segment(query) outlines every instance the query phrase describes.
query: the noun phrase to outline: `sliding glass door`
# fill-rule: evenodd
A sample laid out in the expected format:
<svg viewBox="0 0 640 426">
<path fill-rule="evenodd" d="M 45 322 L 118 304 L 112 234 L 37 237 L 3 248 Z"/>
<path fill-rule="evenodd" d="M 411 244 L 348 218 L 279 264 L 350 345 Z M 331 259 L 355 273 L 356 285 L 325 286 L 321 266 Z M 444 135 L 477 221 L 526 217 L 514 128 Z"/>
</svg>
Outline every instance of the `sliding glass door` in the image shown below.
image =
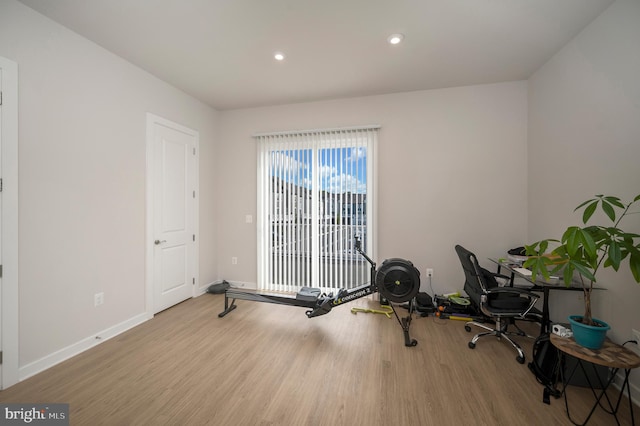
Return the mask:
<svg viewBox="0 0 640 426">
<path fill-rule="evenodd" d="M 296 291 L 301 287 L 319 287 L 326 291 L 342 288 L 354 288 L 369 281 L 368 263 L 354 250 L 355 239 L 359 238 L 366 249 L 372 254 L 374 164 L 373 160 L 378 128 L 364 128 L 303 132 L 290 132 L 256 136 L 259 146 L 258 183 L 258 284 L 259 290 L 284 291 Z"/>
</svg>

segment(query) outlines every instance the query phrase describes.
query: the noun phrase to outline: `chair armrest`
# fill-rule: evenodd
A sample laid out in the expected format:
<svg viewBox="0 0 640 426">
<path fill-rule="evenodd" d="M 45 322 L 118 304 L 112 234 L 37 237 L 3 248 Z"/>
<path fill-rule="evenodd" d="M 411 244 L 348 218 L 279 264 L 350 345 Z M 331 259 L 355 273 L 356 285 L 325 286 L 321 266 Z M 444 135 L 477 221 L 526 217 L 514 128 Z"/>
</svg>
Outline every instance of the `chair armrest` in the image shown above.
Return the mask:
<svg viewBox="0 0 640 426">
<path fill-rule="evenodd" d="M 482 295 L 481 300 L 481 310 L 485 312 L 485 305 L 487 302 L 487 298 L 489 295 L 504 294 L 512 294 L 526 297 L 528 301 L 527 309 L 504 313 L 503 316 L 516 316 L 521 318 L 525 318 L 533 308 L 540 296 L 539 295 L 523 289 L 511 287 L 499 287 L 497 288 L 493 288 L 487 291 L 486 295 Z"/>
<path fill-rule="evenodd" d="M 487 290 L 487 294 L 491 294 L 508 293 L 522 295 L 533 298 L 537 300 L 541 296 L 539 295 L 527 290 L 515 287 L 497 287 L 499 288 L 494 288 Z"/>
</svg>

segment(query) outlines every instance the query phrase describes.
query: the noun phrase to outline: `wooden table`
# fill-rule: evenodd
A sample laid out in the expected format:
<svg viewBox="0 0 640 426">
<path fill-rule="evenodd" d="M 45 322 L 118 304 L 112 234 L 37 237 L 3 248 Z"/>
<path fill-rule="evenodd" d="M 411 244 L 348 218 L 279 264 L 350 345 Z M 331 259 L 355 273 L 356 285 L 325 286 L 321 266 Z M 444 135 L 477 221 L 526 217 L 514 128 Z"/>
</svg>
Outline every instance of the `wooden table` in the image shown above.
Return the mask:
<svg viewBox="0 0 640 426">
<path fill-rule="evenodd" d="M 566 354 L 573 356 L 578 361 L 574 366 L 567 379 L 561 363 L 560 372 L 563 385 L 562 391 L 564 395 L 566 411 L 569 419 L 575 425 L 585 425 L 599 405 L 608 413 L 614 416 L 618 425 L 617 412 L 626 387 L 629 401 L 632 425 L 635 425 L 633 406 L 630 393 L 629 376 L 631 370 L 640 366 L 640 357 L 633 351 L 606 339 L 602 348 L 597 350 L 588 349 L 577 344 L 573 337 L 569 338 L 561 337 L 552 333 L 550 341 L 559 351 L 561 362 L 563 362 Z M 566 388 L 579 365 L 581 368 L 596 400 L 592 409 L 583 423 L 576 423 L 571 417 L 569 410 Z M 614 407 L 606 392 L 608 387 L 614 380 L 617 373 L 621 369 L 625 371 L 624 379 L 619 396 Z M 599 375 L 595 374 L 599 383 L 592 383 L 586 371 L 585 363 L 589 364 L 595 370 L 596 365 L 604 366 L 612 370 L 610 376 L 604 384 Z M 601 392 L 597 394 L 595 387 L 601 387 Z M 608 409 L 604 405 L 603 396 L 608 404 Z"/>
</svg>

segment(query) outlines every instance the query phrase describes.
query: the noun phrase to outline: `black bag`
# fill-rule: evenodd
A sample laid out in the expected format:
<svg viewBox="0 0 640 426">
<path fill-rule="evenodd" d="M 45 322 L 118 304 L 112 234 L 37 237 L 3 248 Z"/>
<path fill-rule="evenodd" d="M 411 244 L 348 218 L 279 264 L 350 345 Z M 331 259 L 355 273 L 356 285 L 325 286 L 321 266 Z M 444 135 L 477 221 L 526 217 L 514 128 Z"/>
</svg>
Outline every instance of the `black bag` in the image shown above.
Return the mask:
<svg viewBox="0 0 640 426">
<path fill-rule="evenodd" d="M 561 394 L 556 385 L 559 379 L 559 356 L 558 349 L 551 343 L 549 333 L 543 333 L 534 341 L 533 348 L 533 359 L 528 365 L 529 369 L 532 371 L 539 383 L 545 386 L 543 393 L 543 403 L 550 404 L 550 395 L 558 398 Z"/>
<path fill-rule="evenodd" d="M 417 307 L 418 309 L 423 308 L 432 308 L 434 307 L 432 298 L 428 293 L 424 292 L 419 292 L 416 296 Z"/>
<path fill-rule="evenodd" d="M 224 280 L 220 283 L 211 284 L 207 289 L 207 293 L 214 294 L 223 294 L 227 291 L 226 290 L 230 288 L 230 284 L 225 280 Z"/>
<path fill-rule="evenodd" d="M 508 250 L 508 254 L 516 256 L 526 256 L 526 251 L 525 247 L 521 247 L 523 246 Z"/>
<path fill-rule="evenodd" d="M 415 309 L 423 315 L 421 316 L 428 316 L 429 313 L 435 312 L 435 308 L 432 297 L 428 293 L 424 292 L 419 292 L 416 296 L 416 302 Z"/>
</svg>

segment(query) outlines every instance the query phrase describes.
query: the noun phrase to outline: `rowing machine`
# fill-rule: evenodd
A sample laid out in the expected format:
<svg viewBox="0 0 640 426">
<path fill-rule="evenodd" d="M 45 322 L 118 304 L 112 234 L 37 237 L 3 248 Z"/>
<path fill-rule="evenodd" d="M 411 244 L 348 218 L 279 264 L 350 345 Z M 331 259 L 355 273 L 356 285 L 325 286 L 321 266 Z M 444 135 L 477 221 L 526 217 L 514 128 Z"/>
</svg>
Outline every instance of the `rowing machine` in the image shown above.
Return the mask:
<svg viewBox="0 0 640 426">
<path fill-rule="evenodd" d="M 384 300 L 396 303 L 408 303 L 409 312 L 407 317 L 400 318 L 392 303 L 391 308 L 403 330 L 405 339 L 405 346 L 417 346 L 417 341 L 409 337 L 409 329 L 414 308 L 414 299 L 419 291 L 420 285 L 419 270 L 409 261 L 398 258 L 386 259 L 377 270 L 376 263 L 363 252 L 360 240 L 356 236 L 355 247 L 356 251 L 362 255 L 371 266 L 369 284 L 357 287 L 349 290 L 341 289 L 334 295 L 321 293 L 321 289 L 304 287 L 293 297 L 266 293 L 242 291 L 238 289 L 230 288 L 225 291 L 225 309 L 218 316 L 223 317 L 236 308 L 235 303 L 236 299 L 304 307 L 309 309 L 305 312 L 307 317 L 311 318 L 327 314 L 335 307 L 355 300 L 379 292 Z"/>
</svg>

